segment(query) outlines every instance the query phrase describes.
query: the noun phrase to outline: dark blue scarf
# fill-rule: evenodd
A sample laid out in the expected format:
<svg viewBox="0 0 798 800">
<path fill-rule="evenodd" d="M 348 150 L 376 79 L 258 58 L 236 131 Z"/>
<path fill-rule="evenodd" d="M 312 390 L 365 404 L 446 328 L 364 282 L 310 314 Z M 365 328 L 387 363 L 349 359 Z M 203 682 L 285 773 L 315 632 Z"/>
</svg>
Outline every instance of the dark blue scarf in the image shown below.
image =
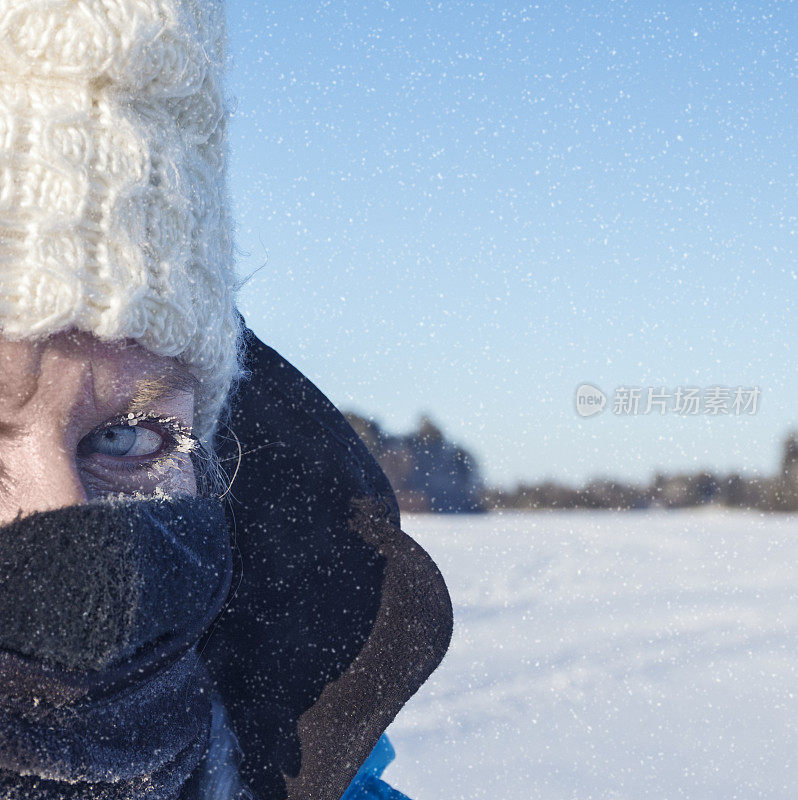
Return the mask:
<svg viewBox="0 0 798 800">
<path fill-rule="evenodd" d="M 222 505 L 216 500 L 187 497 L 169 500 L 110 499 L 31 515 L 0 528 L 0 795 L 7 800 L 65 798 L 88 800 L 194 800 L 197 770 L 209 746 L 212 686 L 195 644 L 210 627 L 228 596 L 232 571 L 228 528 Z"/>
</svg>

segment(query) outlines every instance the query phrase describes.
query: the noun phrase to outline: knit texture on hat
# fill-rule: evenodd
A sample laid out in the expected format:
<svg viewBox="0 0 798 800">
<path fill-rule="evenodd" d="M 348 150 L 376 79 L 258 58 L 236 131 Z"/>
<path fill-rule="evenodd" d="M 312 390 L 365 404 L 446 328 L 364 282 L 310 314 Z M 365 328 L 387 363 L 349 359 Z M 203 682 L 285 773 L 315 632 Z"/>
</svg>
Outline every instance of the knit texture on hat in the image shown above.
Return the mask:
<svg viewBox="0 0 798 800">
<path fill-rule="evenodd" d="M 106 341 L 131 338 L 155 354 L 178 357 L 202 383 L 196 406 L 196 432 L 209 442 L 232 380 L 240 376 L 241 323 L 235 307 L 236 282 L 226 179 L 228 105 L 222 85 L 226 44 L 223 0 L 0 0 L 0 329 L 7 338 L 41 338 L 74 327 Z"/>
</svg>

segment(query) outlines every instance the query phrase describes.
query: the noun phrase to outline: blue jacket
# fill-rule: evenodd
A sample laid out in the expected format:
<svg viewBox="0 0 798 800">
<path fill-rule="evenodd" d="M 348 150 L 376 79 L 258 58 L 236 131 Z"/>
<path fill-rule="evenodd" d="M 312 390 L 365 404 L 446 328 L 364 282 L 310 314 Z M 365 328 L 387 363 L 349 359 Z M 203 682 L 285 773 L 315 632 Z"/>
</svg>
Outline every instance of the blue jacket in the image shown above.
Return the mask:
<svg viewBox="0 0 798 800">
<path fill-rule="evenodd" d="M 383 733 L 372 751 L 357 773 L 354 779 L 340 800 L 410 800 L 406 795 L 396 790 L 380 779 L 382 772 L 389 763 L 394 760 L 395 752 L 386 734 Z"/>
<path fill-rule="evenodd" d="M 214 694 L 212 705 L 212 718 L 209 751 L 203 765 L 203 775 L 198 792 L 200 800 L 252 800 L 253 794 L 242 781 L 240 775 L 240 767 L 244 754 L 238 739 L 230 726 L 229 718 L 220 697 Z M 395 759 L 395 752 L 387 735 L 383 733 L 340 800 L 411 800 L 406 796 L 381 780 L 382 771 Z"/>
</svg>

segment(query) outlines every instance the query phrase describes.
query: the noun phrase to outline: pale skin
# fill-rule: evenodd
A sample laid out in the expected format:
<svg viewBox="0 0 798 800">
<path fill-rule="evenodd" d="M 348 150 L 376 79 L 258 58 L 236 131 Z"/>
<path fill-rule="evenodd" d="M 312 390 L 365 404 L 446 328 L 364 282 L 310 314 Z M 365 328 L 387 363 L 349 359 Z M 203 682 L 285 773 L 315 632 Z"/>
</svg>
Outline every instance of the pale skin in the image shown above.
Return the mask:
<svg viewBox="0 0 798 800">
<path fill-rule="evenodd" d="M 12 341 L 0 334 L 0 526 L 31 513 L 80 504 L 105 495 L 197 494 L 197 481 L 189 452 L 195 445 L 192 432 L 196 383 L 175 358 L 155 355 L 132 341 L 102 342 L 88 333 L 67 331 L 40 341 Z"/>
</svg>

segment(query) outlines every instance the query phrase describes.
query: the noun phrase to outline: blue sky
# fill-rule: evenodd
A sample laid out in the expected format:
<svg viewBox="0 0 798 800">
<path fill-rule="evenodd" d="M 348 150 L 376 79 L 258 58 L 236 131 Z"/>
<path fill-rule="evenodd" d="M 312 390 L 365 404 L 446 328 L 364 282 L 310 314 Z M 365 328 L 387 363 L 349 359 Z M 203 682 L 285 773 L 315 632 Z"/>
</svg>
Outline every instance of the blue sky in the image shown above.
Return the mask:
<svg viewBox="0 0 798 800">
<path fill-rule="evenodd" d="M 798 378 L 795 361 L 796 306 L 795 11 L 788 3 L 649 3 L 285 2 L 261 4 L 228 0 L 229 91 L 236 104 L 230 130 L 230 177 L 241 275 L 252 275 L 239 297 L 249 327 L 307 375 L 340 407 L 370 415 L 394 433 L 411 429 L 420 413 L 429 413 L 449 436 L 475 454 L 489 483 L 511 486 L 518 480 L 560 479 L 576 483 L 598 475 L 647 480 L 656 469 L 773 471 L 785 431 L 798 424 Z M 760 387 L 756 415 L 601 414 L 583 420 L 574 411 L 574 393 L 583 381 L 611 393 L 619 386 Z"/>
</svg>

